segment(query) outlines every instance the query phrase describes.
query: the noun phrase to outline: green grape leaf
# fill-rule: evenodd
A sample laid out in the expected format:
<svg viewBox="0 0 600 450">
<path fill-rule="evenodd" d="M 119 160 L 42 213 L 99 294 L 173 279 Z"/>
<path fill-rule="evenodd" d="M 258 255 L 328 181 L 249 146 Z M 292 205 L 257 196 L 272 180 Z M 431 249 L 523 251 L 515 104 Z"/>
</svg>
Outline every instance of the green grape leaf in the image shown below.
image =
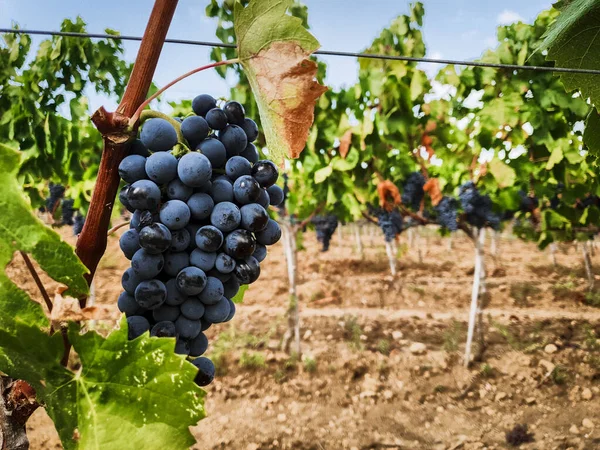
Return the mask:
<svg viewBox="0 0 600 450">
<path fill-rule="evenodd" d="M 489 164 L 489 168 L 490 172 L 494 177 L 498 183 L 498 186 L 501 188 L 513 186 L 516 180 L 516 173 L 514 169 L 498 159 L 494 158 Z"/>
<path fill-rule="evenodd" d="M 359 154 L 358 150 L 352 148 L 348 154 L 345 159 L 337 156 L 332 159 L 331 164 L 333 170 L 342 171 L 349 171 L 355 168 L 359 161 Z"/>
<path fill-rule="evenodd" d="M 557 147 L 553 149 L 549 159 L 546 165 L 546 170 L 551 170 L 554 166 L 562 161 L 564 156 L 563 153 L 562 149 L 559 147 Z"/>
<path fill-rule="evenodd" d="M 314 177 L 315 183 L 318 184 L 323 182 L 331 175 L 333 171 L 333 167 L 330 165 L 323 167 L 314 172 Z"/>
<path fill-rule="evenodd" d="M 49 322 L 39 305 L 33 302 L 9 280 L 3 269 L 11 261 L 14 252 L 18 250 L 31 254 L 45 272 L 53 279 L 68 286 L 70 295 L 75 296 L 87 294 L 88 288 L 83 276 L 88 270 L 79 260 L 70 245 L 61 240 L 60 236 L 46 226 L 32 214 L 30 205 L 26 202 L 16 177 L 20 164 L 20 153 L 4 144 L 0 144 L 0 216 L 0 327 L 6 331 L 14 330 L 18 318 L 29 324 L 49 328 Z"/>
<path fill-rule="evenodd" d="M 589 151 L 596 156 L 600 155 L 600 115 L 595 109 L 591 109 L 591 110 L 586 120 L 583 138 L 586 145 Z"/>
<path fill-rule="evenodd" d="M 244 296 L 249 287 L 248 285 L 241 285 L 238 291 L 235 296 L 230 299 L 235 303 L 242 303 L 244 298 Z"/>
<path fill-rule="evenodd" d="M 306 29 L 300 19 L 287 14 L 288 8 L 293 4 L 293 0 L 254 0 L 245 7 L 238 0 L 234 7 L 234 26 L 238 49 L 238 57 L 242 65 L 256 99 L 269 153 L 273 160 L 281 161 L 285 155 L 296 159 L 304 149 L 314 117 L 314 109 L 316 101 L 327 89 L 316 81 L 317 63 L 307 58 L 319 48 L 319 43 Z"/>
</svg>

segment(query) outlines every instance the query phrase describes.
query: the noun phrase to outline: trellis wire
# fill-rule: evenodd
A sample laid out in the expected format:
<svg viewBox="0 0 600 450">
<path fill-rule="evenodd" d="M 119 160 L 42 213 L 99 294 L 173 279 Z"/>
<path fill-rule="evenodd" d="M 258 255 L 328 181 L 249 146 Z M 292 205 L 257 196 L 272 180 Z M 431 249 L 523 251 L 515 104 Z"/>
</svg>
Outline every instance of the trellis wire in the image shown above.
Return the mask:
<svg viewBox="0 0 600 450">
<path fill-rule="evenodd" d="M 502 64 L 474 61 L 417 57 L 401 56 L 325 50 L 318 50 L 313 53 L 319 55 L 375 59 L 395 61 L 416 62 L 435 64 L 457 65 L 462 66 L 484 67 L 513 70 L 525 70 L 541 72 L 550 72 L 580 74 L 596 75 L 600 75 L 600 69 L 589 69 L 542 66 L 531 66 L 508 64 Z M 95 33 L 60 32 L 56 31 L 21 29 L 0 28 L 0 33 L 24 34 L 58 36 L 81 38 L 89 38 L 108 39 L 128 41 L 141 41 L 142 37 L 136 36 Z M 218 42 L 201 41 L 181 39 L 173 39 L 167 38 L 164 43 L 226 48 L 236 48 L 236 44 L 230 44 Z"/>
</svg>

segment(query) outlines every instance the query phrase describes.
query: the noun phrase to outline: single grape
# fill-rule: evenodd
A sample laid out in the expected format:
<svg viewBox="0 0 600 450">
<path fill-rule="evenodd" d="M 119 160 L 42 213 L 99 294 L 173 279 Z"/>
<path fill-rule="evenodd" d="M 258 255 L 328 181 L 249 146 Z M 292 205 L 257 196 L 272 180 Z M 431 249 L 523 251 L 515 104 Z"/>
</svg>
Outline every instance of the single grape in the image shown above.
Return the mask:
<svg viewBox="0 0 600 450">
<path fill-rule="evenodd" d="M 241 126 L 245 133 L 247 137 L 247 142 L 253 142 L 258 138 L 259 130 L 257 124 L 251 119 L 245 118 L 241 125 Z"/>
<path fill-rule="evenodd" d="M 259 159 L 259 154 L 254 144 L 250 143 L 248 143 L 248 144 L 244 150 L 239 155 L 247 159 L 250 163 L 255 164 Z"/>
<path fill-rule="evenodd" d="M 235 268 L 236 264 L 234 258 L 224 253 L 219 253 L 215 261 L 215 268 L 220 272 L 224 274 L 228 274 L 232 272 Z"/>
<path fill-rule="evenodd" d="M 277 222 L 272 219 L 269 219 L 267 226 L 264 230 L 256 233 L 255 235 L 257 243 L 264 245 L 272 245 L 278 242 L 281 237 L 281 230 Z"/>
<path fill-rule="evenodd" d="M 214 277 L 218 279 L 223 283 L 229 280 L 233 275 L 232 273 L 223 273 L 218 271 L 215 266 L 215 268 L 214 268 L 207 272 L 207 276 L 212 277 Z M 216 263 L 215 261 L 215 265 L 216 267 Z"/>
<path fill-rule="evenodd" d="M 131 146 L 130 153 L 131 154 L 139 155 L 145 157 L 151 156 L 150 155 L 150 153 L 140 139 L 135 139 L 137 140 L 134 140 Z"/>
<path fill-rule="evenodd" d="M 267 254 L 267 247 L 264 245 L 256 243 L 256 248 L 252 256 L 257 259 L 258 262 L 261 262 L 266 258 Z"/>
<path fill-rule="evenodd" d="M 241 229 L 237 229 L 227 235 L 225 239 L 224 248 L 224 252 L 236 259 L 242 259 L 253 254 L 256 242 L 254 237 L 251 232 Z"/>
<path fill-rule="evenodd" d="M 192 108 L 195 114 L 199 116 L 204 116 L 212 109 L 216 107 L 216 100 L 211 96 L 207 94 L 202 94 L 195 97 L 192 101 Z"/>
<path fill-rule="evenodd" d="M 241 219 L 241 214 L 239 208 L 234 204 L 230 202 L 223 202 L 216 204 L 211 214 L 210 220 L 212 225 L 223 232 L 228 232 L 234 230 L 240 225 Z M 243 178 L 243 177 L 236 181 L 236 183 Z"/>
<path fill-rule="evenodd" d="M 207 283 L 203 291 L 199 294 L 198 299 L 205 305 L 213 305 L 220 301 L 224 294 L 224 285 L 220 280 L 215 277 L 207 277 Z M 209 320 L 213 323 L 215 321 Z"/>
<path fill-rule="evenodd" d="M 236 267 L 234 271 L 235 276 L 241 284 L 250 284 L 257 280 L 260 275 L 260 263 L 253 257 L 251 256 L 242 261 L 236 261 Z"/>
<path fill-rule="evenodd" d="M 162 254 L 153 254 L 142 248 L 133 255 L 131 261 L 131 265 L 137 276 L 145 280 L 155 277 L 160 273 L 164 266 L 165 261 Z"/>
<path fill-rule="evenodd" d="M 159 220 L 158 214 L 154 214 L 147 210 L 135 210 L 131 218 L 130 224 L 130 228 L 134 229 L 139 232 L 142 228 L 151 224 Z"/>
<path fill-rule="evenodd" d="M 213 180 L 211 190 L 211 195 L 215 203 L 226 202 L 233 202 L 234 198 L 233 191 L 233 186 L 232 182 L 224 178 Z"/>
<path fill-rule="evenodd" d="M 233 185 L 233 189 L 234 197 L 237 203 L 244 205 L 244 204 L 253 203 L 257 201 L 261 195 L 262 190 L 259 184 L 253 177 L 248 175 L 244 175 L 236 179 Z"/>
<path fill-rule="evenodd" d="M 214 201 L 212 197 L 208 194 L 204 193 L 196 193 L 191 196 L 187 202 L 187 206 L 188 206 L 191 213 L 191 216 L 194 220 L 199 221 L 209 218 L 214 207 Z"/>
<path fill-rule="evenodd" d="M 197 116 L 191 116 L 186 118 L 182 122 L 181 127 L 181 131 L 184 137 L 192 147 L 194 147 L 209 135 L 209 126 L 207 122 L 203 117 Z"/>
<path fill-rule="evenodd" d="M 253 203 L 242 206 L 240 209 L 241 217 L 241 227 L 252 232 L 256 232 L 264 230 L 268 224 L 269 216 L 265 209 L 260 205 L 256 203 Z"/>
<path fill-rule="evenodd" d="M 219 131 L 218 137 L 224 146 L 226 150 L 228 158 L 239 154 L 244 151 L 248 143 L 246 135 L 241 127 L 232 124 L 227 126 L 224 130 Z"/>
<path fill-rule="evenodd" d="M 131 267 L 123 273 L 121 281 L 122 286 L 125 291 L 132 295 L 134 294 L 137 286 L 143 279 L 139 277 Z"/>
<path fill-rule="evenodd" d="M 190 298 L 184 303 L 180 306 L 181 315 L 182 314 L 187 318 L 191 320 L 199 320 L 203 316 L 205 309 L 204 304 L 199 300 L 195 298 Z"/>
<path fill-rule="evenodd" d="M 180 252 L 185 250 L 190 246 L 191 237 L 189 231 L 185 228 L 172 232 L 172 238 L 170 244 L 169 251 L 174 252 Z"/>
<path fill-rule="evenodd" d="M 175 323 L 177 332 L 180 338 L 186 340 L 195 338 L 201 331 L 201 324 L 199 320 L 191 320 L 182 315 L 181 314 Z"/>
<path fill-rule="evenodd" d="M 177 177 L 177 169 L 178 163 L 176 158 L 171 153 L 165 152 L 156 152 L 146 159 L 145 169 L 148 177 L 158 185 L 166 184 Z"/>
<path fill-rule="evenodd" d="M 118 196 L 121 203 L 128 211 L 133 213 L 136 209 L 132 207 L 127 198 L 128 193 L 130 186 L 131 185 L 126 185 L 121 188 L 119 192 L 119 196 Z"/>
<path fill-rule="evenodd" d="M 166 299 L 165 304 L 171 306 L 178 306 L 182 304 L 187 301 L 189 297 L 178 290 L 177 287 L 175 278 L 170 278 L 165 284 L 167 291 L 167 295 Z"/>
<path fill-rule="evenodd" d="M 284 200 L 284 194 L 282 188 L 276 185 L 271 185 L 267 190 L 268 195 L 269 193 L 270 205 L 274 206 L 278 206 L 282 204 Z"/>
<path fill-rule="evenodd" d="M 136 301 L 134 296 L 129 293 L 125 291 L 120 294 L 118 300 L 117 304 L 119 311 L 126 314 L 127 317 L 139 314 L 142 309 Z"/>
<path fill-rule="evenodd" d="M 161 118 L 153 118 L 144 122 L 140 135 L 140 138 L 145 147 L 154 152 L 166 151 L 172 149 L 177 143 L 177 134 L 175 129 L 169 121 Z"/>
<path fill-rule="evenodd" d="M 176 342 L 174 353 L 175 352 L 176 354 L 185 355 L 185 356 L 189 355 L 190 349 L 188 341 L 180 338 L 178 338 Z M 175 324 L 176 328 L 176 335 L 177 333 L 177 324 Z"/>
<path fill-rule="evenodd" d="M 263 189 L 261 188 L 260 196 L 256 202 L 258 204 L 264 208 L 265 210 L 269 208 L 270 202 L 270 197 L 268 193 L 267 189 Z"/>
<path fill-rule="evenodd" d="M 228 299 L 229 304 L 230 308 L 230 312 L 228 316 L 224 321 L 224 322 L 228 322 L 229 321 L 234 317 L 236 310 L 235 304 L 232 300 Z"/>
<path fill-rule="evenodd" d="M 195 236 L 195 241 L 198 248 L 206 252 L 215 252 L 223 243 L 224 239 L 223 234 L 219 229 L 211 225 L 207 225 L 200 228 L 197 232 Z"/>
<path fill-rule="evenodd" d="M 210 328 L 212 324 L 213 323 L 211 323 L 207 321 L 203 318 L 201 320 L 201 331 L 203 332 Z"/>
<path fill-rule="evenodd" d="M 122 251 L 126 258 L 130 260 L 136 252 L 140 249 L 139 234 L 135 229 L 129 229 L 122 234 L 119 240 L 119 245 Z"/>
<path fill-rule="evenodd" d="M 138 155 L 129 155 L 124 158 L 119 165 L 118 169 L 119 175 L 122 179 L 128 183 L 133 183 L 139 180 L 147 179 L 148 177 L 145 169 L 146 159 L 145 157 Z"/>
<path fill-rule="evenodd" d="M 202 356 L 191 361 L 198 369 L 198 372 L 194 380 L 198 386 L 206 386 L 212 382 L 214 378 L 216 372 L 215 367 L 211 360 Z"/>
<path fill-rule="evenodd" d="M 228 122 L 227 115 L 222 109 L 218 108 L 213 108 L 206 113 L 206 120 L 210 128 L 214 130 L 222 130 L 227 126 Z"/>
<path fill-rule="evenodd" d="M 197 150 L 207 157 L 211 164 L 212 168 L 219 168 L 224 166 L 226 162 L 227 157 L 227 153 L 224 145 L 217 139 L 211 138 L 207 138 L 199 144 L 196 148 Z"/>
<path fill-rule="evenodd" d="M 216 253 L 211 253 L 203 251 L 197 248 L 191 252 L 190 257 L 190 262 L 192 265 L 201 269 L 205 272 L 214 268 L 216 257 Z"/>
<path fill-rule="evenodd" d="M 165 285 L 161 281 L 154 279 L 150 280 L 147 280 L 140 282 L 136 289 L 134 294 L 136 302 L 142 307 L 149 310 L 155 309 L 162 305 L 165 302 L 167 293 Z"/>
<path fill-rule="evenodd" d="M 193 193 L 194 192 L 193 188 L 184 184 L 180 179 L 176 178 L 170 182 L 167 186 L 166 192 L 169 199 L 174 200 L 180 200 L 186 202 Z"/>
<path fill-rule="evenodd" d="M 267 188 L 273 185 L 277 180 L 279 174 L 276 165 L 272 161 L 268 160 L 259 160 L 252 168 L 252 175 L 260 185 L 262 187 Z"/>
<path fill-rule="evenodd" d="M 147 180 L 140 180 L 133 183 L 130 187 L 127 193 L 127 199 L 129 203 L 133 208 L 141 210 L 155 210 L 159 205 L 161 197 L 161 193 L 159 188 L 153 181 Z"/>
<path fill-rule="evenodd" d="M 228 160 L 226 164 L 225 169 L 227 175 L 231 180 L 235 180 L 240 177 L 244 175 L 250 175 L 252 168 L 250 162 L 242 156 L 233 156 Z"/>
<path fill-rule="evenodd" d="M 189 223 L 191 215 L 190 209 L 186 203 L 180 200 L 169 200 L 163 204 L 160 210 L 160 221 L 170 229 L 174 231 L 182 229 Z"/>
<path fill-rule="evenodd" d="M 238 125 L 242 125 L 244 121 L 245 115 L 244 107 L 240 103 L 236 101 L 230 101 L 224 104 L 223 109 L 226 114 L 229 123 Z"/>
<path fill-rule="evenodd" d="M 178 318 L 180 314 L 180 310 L 179 306 L 175 306 L 164 304 L 157 308 L 152 311 L 153 318 L 156 322 L 167 321 L 174 322 Z"/>
<path fill-rule="evenodd" d="M 207 184 L 211 180 L 212 172 L 212 168 L 210 160 L 205 155 L 198 152 L 190 152 L 181 157 L 178 163 L 177 172 L 179 177 L 183 183 L 191 187 L 201 187 Z"/>
<path fill-rule="evenodd" d="M 164 258 L 164 270 L 167 275 L 174 277 L 183 269 L 189 265 L 189 255 L 186 251 L 182 251 L 184 252 L 165 253 Z"/>
<path fill-rule="evenodd" d="M 240 283 L 239 282 L 235 276 L 233 276 L 227 281 L 223 283 L 224 289 L 224 296 L 228 298 L 233 298 L 238 292 L 240 287 Z"/>
<path fill-rule="evenodd" d="M 178 289 L 183 293 L 190 296 L 199 294 L 204 288 L 207 282 L 207 278 L 204 271 L 203 271 L 197 267 L 189 266 L 179 272 L 176 277 L 176 284 Z"/>
<path fill-rule="evenodd" d="M 149 253 L 156 254 L 162 253 L 168 249 L 171 245 L 172 235 L 168 228 L 161 223 L 154 223 L 141 229 L 139 233 L 139 245 Z"/>
<path fill-rule="evenodd" d="M 226 297 L 222 296 L 215 304 L 205 306 L 204 317 L 212 323 L 220 323 L 224 321 L 228 316 L 230 312 L 230 308 L 228 300 Z"/>
<path fill-rule="evenodd" d="M 170 321 L 160 321 L 153 326 L 150 332 L 150 336 L 155 337 L 176 337 L 176 331 L 175 324 Z"/>
<path fill-rule="evenodd" d="M 208 347 L 208 339 L 204 333 L 200 332 L 195 338 L 190 340 L 189 343 L 190 350 L 189 354 L 194 357 L 202 356 L 206 351 Z"/>
<path fill-rule="evenodd" d="M 142 335 L 150 329 L 150 325 L 148 321 L 145 317 L 141 316 L 131 316 L 127 318 L 128 332 L 128 339 L 131 340 L 135 339 Z"/>
</svg>

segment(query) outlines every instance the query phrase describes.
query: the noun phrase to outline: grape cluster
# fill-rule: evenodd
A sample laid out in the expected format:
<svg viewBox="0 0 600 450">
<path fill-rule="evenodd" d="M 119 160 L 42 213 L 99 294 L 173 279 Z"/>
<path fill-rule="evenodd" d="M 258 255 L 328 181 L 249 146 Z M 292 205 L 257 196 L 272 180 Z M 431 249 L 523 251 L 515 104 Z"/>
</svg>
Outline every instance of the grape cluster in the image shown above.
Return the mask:
<svg viewBox="0 0 600 450">
<path fill-rule="evenodd" d="M 45 211 L 53 214 L 57 207 L 59 202 L 63 198 L 65 191 L 65 187 L 59 184 L 55 184 L 51 182 L 49 184 L 49 192 L 50 194 L 45 203 Z"/>
<path fill-rule="evenodd" d="M 402 197 L 402 203 L 416 211 L 420 209 L 421 202 L 424 196 L 425 177 L 419 172 L 413 172 L 408 177 L 403 187 Z"/>
<path fill-rule="evenodd" d="M 398 210 L 393 210 L 390 212 L 382 208 L 376 208 L 369 205 L 369 213 L 377 218 L 379 227 L 381 228 L 386 242 L 390 242 L 394 240 L 396 236 L 402 232 L 403 228 L 403 218 Z"/>
<path fill-rule="evenodd" d="M 489 196 L 480 194 L 476 186 L 471 180 L 460 186 L 459 191 L 459 198 L 465 214 L 466 221 L 471 225 L 478 228 L 489 226 L 494 229 L 498 228 L 500 224 L 500 218 L 492 210 L 492 203 Z"/>
<path fill-rule="evenodd" d="M 599 197 L 595 195 L 587 195 L 582 199 L 578 201 L 577 205 L 578 209 L 584 209 L 590 206 L 595 206 L 600 207 L 600 197 Z"/>
<path fill-rule="evenodd" d="M 77 213 L 74 218 L 72 223 L 73 235 L 77 236 L 82 232 L 85 221 L 85 216 L 84 216 L 79 213 Z"/>
<path fill-rule="evenodd" d="M 74 225 L 73 216 L 76 210 L 73 208 L 74 204 L 74 199 L 64 198 L 61 203 L 62 225 Z"/>
<path fill-rule="evenodd" d="M 177 158 L 172 150 L 178 143 L 177 124 L 162 118 L 150 118 L 142 126 L 139 140 L 134 143 L 132 154 L 123 159 L 119 167 L 120 176 L 127 183 L 118 195 L 122 203 L 132 214 L 130 229 L 120 237 L 120 247 L 132 266 L 122 276 L 123 291 L 118 300 L 119 309 L 126 314 L 131 340 L 150 330 L 150 336 L 176 337 L 175 353 L 191 356 L 199 371 L 196 382 L 201 385 L 209 384 L 214 376 L 214 366 L 209 359 L 200 357 L 207 350 L 208 340 L 203 332 L 213 324 L 230 321 L 236 312 L 233 300 L 241 285 L 253 283 L 260 276 L 260 262 L 267 256 L 266 246 L 274 244 L 282 237 L 280 227 L 267 213 L 268 205 L 279 205 L 283 199 L 283 190 L 275 185 L 279 170 L 273 162 L 260 159 L 253 142 L 259 136 L 256 122 L 246 118 L 242 104 L 230 102 L 219 108 L 214 97 L 200 94 L 191 104 L 195 114 L 183 119 L 179 126 L 185 142 L 193 150 Z"/>
<path fill-rule="evenodd" d="M 458 201 L 452 197 L 444 196 L 440 202 L 434 208 L 437 214 L 437 220 L 440 225 L 450 231 L 456 231 L 458 228 L 457 217 Z"/>
<path fill-rule="evenodd" d="M 536 197 L 530 196 L 521 189 L 518 193 L 521 199 L 520 210 L 524 212 L 533 212 L 539 205 L 539 201 Z"/>
<path fill-rule="evenodd" d="M 315 226 L 317 239 L 322 245 L 322 252 L 328 251 L 330 244 L 331 238 L 338 226 L 338 220 L 336 216 L 330 214 L 328 215 L 318 215 L 312 218 L 311 221 Z"/>
</svg>

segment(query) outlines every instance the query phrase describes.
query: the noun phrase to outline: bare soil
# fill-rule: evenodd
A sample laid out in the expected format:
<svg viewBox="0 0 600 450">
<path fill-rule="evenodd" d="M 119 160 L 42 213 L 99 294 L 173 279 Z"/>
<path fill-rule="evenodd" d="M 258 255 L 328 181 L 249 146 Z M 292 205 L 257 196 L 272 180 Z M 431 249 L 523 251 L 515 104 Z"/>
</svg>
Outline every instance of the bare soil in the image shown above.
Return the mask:
<svg viewBox="0 0 600 450">
<path fill-rule="evenodd" d="M 208 355 L 217 363 L 218 377 L 207 389 L 207 417 L 192 430 L 198 441 L 194 449 L 479 449 L 508 449 L 505 434 L 517 424 L 527 424 L 535 441 L 521 445 L 521 449 L 600 449 L 600 310 L 589 305 L 600 304 L 600 294 L 588 294 L 581 254 L 572 245 L 561 247 L 557 255 L 558 267 L 554 267 L 549 253 L 506 235 L 499 240 L 500 255 L 486 258 L 489 299 L 486 315 L 486 352 L 467 371 L 462 364 L 473 269 L 473 244 L 463 235 L 454 236 L 452 243 L 429 230 L 422 230 L 420 263 L 417 249 L 401 240 L 399 247 L 399 275 L 391 278 L 380 232 L 363 231 L 364 259 L 357 256 L 351 231 L 345 228 L 341 242 L 336 234 L 328 253 L 320 253 L 312 233 L 307 233 L 298 260 L 303 356 L 287 355 L 278 349 L 286 327 L 287 275 L 281 244 L 273 247 L 262 267 L 261 279 L 250 287 L 233 323 L 207 330 L 211 345 Z M 118 250 L 118 235 L 112 237 L 95 281 L 96 303 L 112 306 L 117 321 L 116 299 L 120 291 L 120 277 L 128 263 Z M 59 437 L 42 409 L 34 414 L 28 425 L 32 449 L 60 449 Z M 9 274 L 37 299 L 39 295 L 17 256 Z M 115 321 L 96 324 L 99 330 L 110 330 Z M 600 256 L 593 259 L 600 268 Z"/>
</svg>

